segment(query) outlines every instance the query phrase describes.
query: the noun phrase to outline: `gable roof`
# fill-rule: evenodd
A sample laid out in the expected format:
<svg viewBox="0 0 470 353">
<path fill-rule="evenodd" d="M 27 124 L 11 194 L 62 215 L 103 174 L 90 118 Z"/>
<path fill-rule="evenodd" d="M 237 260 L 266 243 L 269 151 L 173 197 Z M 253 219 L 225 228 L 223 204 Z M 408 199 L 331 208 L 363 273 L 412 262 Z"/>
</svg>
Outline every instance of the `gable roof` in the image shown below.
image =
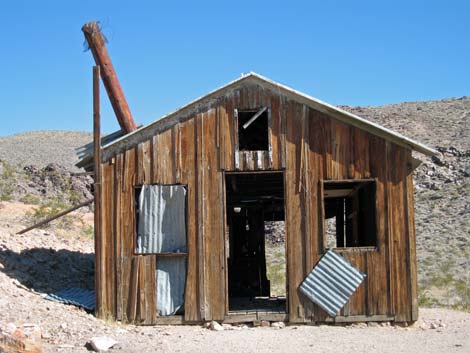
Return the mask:
<svg viewBox="0 0 470 353">
<path fill-rule="evenodd" d="M 265 88 L 276 91 L 311 108 L 324 113 L 336 119 L 345 123 L 356 127 L 404 147 L 411 149 L 429 156 L 438 155 L 437 151 L 423 144 L 368 120 L 317 99 L 287 86 L 271 80 L 254 72 L 250 72 L 231 82 L 193 101 L 155 121 L 128 134 L 119 137 L 103 146 L 102 155 L 104 161 L 116 153 L 144 140 L 151 138 L 156 132 L 161 131 L 181 121 L 183 116 L 187 116 L 192 112 L 198 110 L 202 105 L 209 104 L 225 92 L 235 88 L 244 83 L 255 83 Z M 90 155 L 88 155 L 76 165 L 80 167 L 86 165 L 85 160 L 89 161 Z"/>
</svg>

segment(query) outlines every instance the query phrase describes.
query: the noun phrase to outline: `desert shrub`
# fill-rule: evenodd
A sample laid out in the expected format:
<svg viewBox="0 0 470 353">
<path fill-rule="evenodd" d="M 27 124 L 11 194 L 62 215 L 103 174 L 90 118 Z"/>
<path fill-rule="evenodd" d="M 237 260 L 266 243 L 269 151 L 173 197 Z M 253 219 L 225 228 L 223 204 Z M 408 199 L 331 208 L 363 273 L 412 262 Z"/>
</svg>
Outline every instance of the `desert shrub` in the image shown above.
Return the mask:
<svg viewBox="0 0 470 353">
<path fill-rule="evenodd" d="M 26 212 L 26 221 L 32 225 L 55 215 L 69 207 L 66 203 L 59 199 L 53 199 L 55 200 L 50 200 L 40 205 L 31 212 Z M 52 222 L 60 228 L 70 228 L 73 221 L 73 219 L 70 215 L 66 215 Z M 50 223 L 41 226 L 41 228 L 46 228 L 50 226 Z"/>
<path fill-rule="evenodd" d="M 74 190 L 70 187 L 68 198 L 69 202 L 72 204 L 76 204 L 82 201 L 82 199 L 80 193 Z"/>
<path fill-rule="evenodd" d="M 12 184 L 5 180 L 0 180 L 0 201 L 11 201 L 14 190 L 14 186 Z"/>
<path fill-rule="evenodd" d="M 2 173 L 0 174 L 0 178 L 4 180 L 8 180 L 12 178 L 13 176 L 17 171 L 15 167 L 6 161 L 0 161 L 2 168 Z"/>
<path fill-rule="evenodd" d="M 461 310 L 465 311 L 470 312 L 470 282 L 467 278 L 467 280 L 460 280 L 456 281 L 455 286 L 455 291 L 457 296 L 457 300 L 453 307 L 455 309 Z"/>
<path fill-rule="evenodd" d="M 18 200 L 23 203 L 32 205 L 36 205 L 40 204 L 41 200 L 38 196 L 31 194 L 27 194 L 25 195 Z"/>
<path fill-rule="evenodd" d="M 91 238 L 94 236 L 94 227 L 89 225 L 87 225 L 82 228 L 82 232 L 88 237 Z"/>
<path fill-rule="evenodd" d="M 12 200 L 12 196 L 14 191 L 14 176 L 17 171 L 12 165 L 5 161 L 0 161 L 1 172 L 0 175 L 0 201 L 8 201 Z"/>
<path fill-rule="evenodd" d="M 440 306 L 438 300 L 432 297 L 432 295 L 426 290 L 420 290 L 418 297 L 418 302 L 419 306 L 424 307 L 433 307 Z"/>
</svg>

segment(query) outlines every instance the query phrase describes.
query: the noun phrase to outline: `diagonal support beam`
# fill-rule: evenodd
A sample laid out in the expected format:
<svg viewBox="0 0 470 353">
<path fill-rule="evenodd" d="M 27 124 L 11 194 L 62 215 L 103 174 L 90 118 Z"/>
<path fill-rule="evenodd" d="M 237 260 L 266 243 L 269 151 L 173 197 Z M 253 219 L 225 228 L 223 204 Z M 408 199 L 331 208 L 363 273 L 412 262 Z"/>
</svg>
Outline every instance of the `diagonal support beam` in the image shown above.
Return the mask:
<svg viewBox="0 0 470 353">
<path fill-rule="evenodd" d="M 243 129 L 247 129 L 253 122 L 267 110 L 267 107 L 265 107 L 260 110 L 247 122 L 243 125 Z"/>
</svg>

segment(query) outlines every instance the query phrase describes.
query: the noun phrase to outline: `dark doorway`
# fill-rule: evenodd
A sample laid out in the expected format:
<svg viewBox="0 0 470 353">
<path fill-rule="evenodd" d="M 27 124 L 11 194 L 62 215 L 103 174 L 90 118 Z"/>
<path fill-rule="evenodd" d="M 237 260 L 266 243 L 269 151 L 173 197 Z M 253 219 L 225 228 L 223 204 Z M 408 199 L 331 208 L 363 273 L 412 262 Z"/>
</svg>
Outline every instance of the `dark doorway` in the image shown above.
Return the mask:
<svg viewBox="0 0 470 353">
<path fill-rule="evenodd" d="M 284 180 L 282 172 L 244 172 L 242 173 L 226 173 L 226 181 L 227 242 L 228 282 L 229 295 L 228 302 L 230 311 L 257 311 L 286 313 L 285 234 L 284 225 Z"/>
</svg>

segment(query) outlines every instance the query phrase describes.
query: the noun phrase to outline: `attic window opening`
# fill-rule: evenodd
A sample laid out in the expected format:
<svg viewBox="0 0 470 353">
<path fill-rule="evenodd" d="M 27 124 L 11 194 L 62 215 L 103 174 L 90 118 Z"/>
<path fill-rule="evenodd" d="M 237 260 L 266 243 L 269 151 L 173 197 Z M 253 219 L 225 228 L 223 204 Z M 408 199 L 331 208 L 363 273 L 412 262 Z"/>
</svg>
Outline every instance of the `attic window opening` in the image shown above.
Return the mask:
<svg viewBox="0 0 470 353">
<path fill-rule="evenodd" d="M 353 180 L 323 181 L 324 225 L 324 244 L 326 248 L 374 247 L 377 246 L 376 203 L 376 180 L 368 179 L 366 180 Z"/>
<path fill-rule="evenodd" d="M 238 119 L 238 146 L 240 151 L 256 151 L 260 150 L 265 151 L 269 150 L 268 121 L 268 111 L 267 106 L 256 110 L 239 110 L 235 112 Z"/>
</svg>

